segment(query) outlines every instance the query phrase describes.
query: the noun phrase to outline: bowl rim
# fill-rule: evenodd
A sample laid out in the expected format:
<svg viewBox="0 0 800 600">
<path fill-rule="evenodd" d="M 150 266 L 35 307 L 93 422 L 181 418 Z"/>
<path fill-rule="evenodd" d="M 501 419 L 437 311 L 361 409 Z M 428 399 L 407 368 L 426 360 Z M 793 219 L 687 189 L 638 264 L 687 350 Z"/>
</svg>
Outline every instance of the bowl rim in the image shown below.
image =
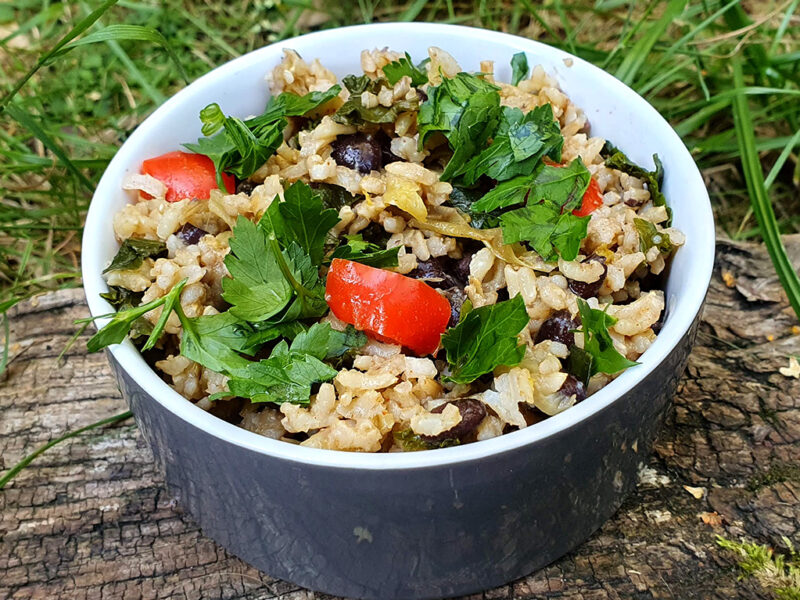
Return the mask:
<svg viewBox="0 0 800 600">
<path fill-rule="evenodd" d="M 153 399 L 178 418 L 224 441 L 248 450 L 295 463 L 331 468 L 374 470 L 395 470 L 431 468 L 474 461 L 535 444 L 570 428 L 604 410 L 631 391 L 663 362 L 686 334 L 702 307 L 711 278 L 715 249 L 715 233 L 713 215 L 705 186 L 696 164 L 675 131 L 650 104 L 630 88 L 605 71 L 569 53 L 536 41 L 505 33 L 457 25 L 415 22 L 365 24 L 318 31 L 289 39 L 254 50 L 215 68 L 176 93 L 144 120 L 117 151 L 100 180 L 89 207 L 83 234 L 81 268 L 87 302 L 92 317 L 110 313 L 111 306 L 98 295 L 108 289 L 101 275 L 103 267 L 96 253 L 91 252 L 95 232 L 102 231 L 110 222 L 103 210 L 102 195 L 118 193 L 119 179 L 111 180 L 113 167 L 125 160 L 125 150 L 148 138 L 147 123 L 177 106 L 196 89 L 214 80 L 223 72 L 247 66 L 260 60 L 260 56 L 275 49 L 291 48 L 297 40 L 314 41 L 344 36 L 351 39 L 358 34 L 378 30 L 426 30 L 431 34 L 445 32 L 468 36 L 475 41 L 490 41 L 508 46 L 509 54 L 521 51 L 550 55 L 596 71 L 612 91 L 665 125 L 664 136 L 679 144 L 692 168 L 693 185 L 701 194 L 694 205 L 693 218 L 700 220 L 708 237 L 697 241 L 692 268 L 695 285 L 677 301 L 669 317 L 671 328 L 662 330 L 654 343 L 642 356 L 641 364 L 628 370 L 584 401 L 563 412 L 521 430 L 471 444 L 419 452 L 379 453 L 361 453 L 309 448 L 276 440 L 248 431 L 214 416 L 187 400 L 160 378 L 146 362 L 129 339 L 107 349 L 121 368 Z M 96 325 L 101 328 L 109 319 L 97 319 Z"/>
</svg>

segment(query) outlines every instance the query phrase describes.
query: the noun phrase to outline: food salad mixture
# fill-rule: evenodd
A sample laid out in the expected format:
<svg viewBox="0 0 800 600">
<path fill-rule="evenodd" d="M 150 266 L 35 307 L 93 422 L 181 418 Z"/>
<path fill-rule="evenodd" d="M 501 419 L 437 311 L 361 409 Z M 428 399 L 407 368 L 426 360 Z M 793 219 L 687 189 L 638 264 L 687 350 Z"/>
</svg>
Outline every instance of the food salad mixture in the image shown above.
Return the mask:
<svg viewBox="0 0 800 600">
<path fill-rule="evenodd" d="M 637 361 L 656 338 L 664 311 L 663 274 L 673 252 L 684 243 L 684 234 L 670 226 L 671 214 L 660 188 L 663 173 L 656 155 L 654 172 L 637 165 L 606 140 L 591 136 L 587 119 L 539 65 L 531 71 L 523 53 L 511 57 L 512 83 L 496 81 L 492 61 L 482 62 L 478 73 L 463 71 L 451 55 L 435 46 L 418 65 L 408 55 L 386 50 L 362 51 L 362 73 L 338 79 L 316 59 L 309 64 L 291 50 L 267 77 L 272 97 L 263 113 L 243 120 L 226 114 L 214 103 L 200 113 L 203 137 L 183 149 L 149 159 L 121 184 L 134 198 L 112 221 L 121 249 L 104 273 L 110 291 L 103 295 L 117 311 L 88 344 L 93 352 L 129 336 L 165 381 L 191 402 L 223 419 L 259 434 L 309 447 L 368 452 L 432 449 L 487 439 L 526 427 L 583 401 Z"/>
</svg>

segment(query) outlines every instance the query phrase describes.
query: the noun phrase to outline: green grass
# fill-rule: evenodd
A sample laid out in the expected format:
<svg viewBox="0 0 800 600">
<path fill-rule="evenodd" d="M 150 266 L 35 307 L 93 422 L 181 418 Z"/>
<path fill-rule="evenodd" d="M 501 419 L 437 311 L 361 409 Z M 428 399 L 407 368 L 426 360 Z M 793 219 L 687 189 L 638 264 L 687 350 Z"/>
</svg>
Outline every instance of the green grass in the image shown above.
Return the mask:
<svg viewBox="0 0 800 600">
<path fill-rule="evenodd" d="M 722 548 L 728 551 L 736 558 L 738 567 L 741 572 L 740 579 L 752 577 L 777 600 L 800 600 L 800 556 L 789 539 L 784 536 L 783 541 L 787 548 L 786 553 L 777 553 L 771 548 L 767 546 L 745 541 L 736 542 L 717 535 L 717 544 Z"/>
<path fill-rule="evenodd" d="M 736 239 L 758 239 L 763 230 L 772 250 L 779 233 L 796 232 L 800 223 L 800 46 L 796 32 L 800 24 L 800 0 L 748 3 L 746 13 L 737 0 L 645 2 L 594 0 L 535 2 L 531 0 L 447 0 L 392 2 L 373 0 L 333 3 L 310 0 L 254 0 L 235 12 L 222 0 L 195 2 L 171 0 L 134 0 L 52 3 L 46 0 L 10 0 L 0 6 L 0 127 L 0 314 L 19 300 L 42 291 L 80 285 L 78 270 L 81 227 L 93 187 L 112 155 L 137 124 L 168 96 L 215 66 L 265 44 L 315 29 L 380 20 L 434 20 L 491 28 L 526 36 L 566 49 L 608 70 L 639 91 L 675 126 L 705 174 L 720 231 Z M 745 147 L 736 129 L 733 106 L 750 119 L 751 130 Z M 791 296 L 800 295 L 778 251 L 775 258 Z M 774 222 L 757 223 L 769 204 L 774 212 Z M 733 64 L 741 64 L 742 80 L 734 82 Z"/>
</svg>

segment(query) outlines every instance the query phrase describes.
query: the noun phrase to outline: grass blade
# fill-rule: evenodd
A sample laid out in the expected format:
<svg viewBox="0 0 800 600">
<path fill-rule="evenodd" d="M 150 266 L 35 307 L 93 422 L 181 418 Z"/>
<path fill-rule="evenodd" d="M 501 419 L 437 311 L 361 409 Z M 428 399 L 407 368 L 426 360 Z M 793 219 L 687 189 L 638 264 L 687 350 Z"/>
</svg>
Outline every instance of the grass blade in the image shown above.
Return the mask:
<svg viewBox="0 0 800 600">
<path fill-rule="evenodd" d="M 175 65 L 180 75 L 188 85 L 189 79 L 180 61 L 165 37 L 157 30 L 153 28 L 135 25 L 113 24 L 105 27 L 101 30 L 94 32 L 68 44 L 52 57 L 60 56 L 73 49 L 80 46 L 109 41 L 131 40 L 151 42 L 160 46 L 166 51 L 169 57 Z"/>
<path fill-rule="evenodd" d="M 33 134 L 36 138 L 40 140 L 45 147 L 55 154 L 65 167 L 74 174 L 85 188 L 89 191 L 93 191 L 94 187 L 90 180 L 76 167 L 59 144 L 46 133 L 34 119 L 17 105 L 9 105 L 4 107 L 11 117 Z"/>
<path fill-rule="evenodd" d="M 92 25 L 110 8 L 119 0 L 106 0 L 102 5 L 82 19 L 48 52 L 40 58 L 34 66 L 24 75 L 20 78 L 14 86 L 0 101 L 0 111 L 1 113 L 10 101 L 32 76 L 66 45 L 85 31 Z"/>
<path fill-rule="evenodd" d="M 752 121 L 746 97 L 743 93 L 734 96 L 732 104 L 735 129 L 745 178 L 752 207 L 764 241 L 780 281 L 796 314 L 800 319 L 800 280 L 790 261 L 782 241 L 775 214 L 766 192 L 762 168 L 756 148 Z M 738 56 L 733 61 L 734 85 L 737 90 L 745 88 L 741 60 Z"/>
<path fill-rule="evenodd" d="M 765 189 L 768 190 L 772 185 L 780 172 L 795 146 L 800 142 L 800 129 L 798 129 L 784 148 L 771 169 L 764 182 Z"/>
<path fill-rule="evenodd" d="M 114 424 L 132 417 L 132 411 L 127 411 L 96 422 L 66 433 L 58 438 L 40 446 L 31 453 L 25 456 L 0 478 L 0 491 L 26 467 L 34 460 L 43 453 L 58 444 L 66 440 L 76 436 L 86 431 L 108 425 Z"/>
<path fill-rule="evenodd" d="M 2 355 L 0 359 L 0 377 L 2 376 L 9 363 L 10 342 L 10 322 L 7 314 L 5 311 L 0 314 L 3 320 L 3 331 L 4 337 Z"/>
<path fill-rule="evenodd" d="M 660 19 L 651 24 L 643 36 L 638 40 L 617 69 L 615 76 L 625 84 L 631 85 L 635 79 L 654 45 L 672 22 L 682 13 L 688 0 L 670 0 L 667 5 Z"/>
</svg>

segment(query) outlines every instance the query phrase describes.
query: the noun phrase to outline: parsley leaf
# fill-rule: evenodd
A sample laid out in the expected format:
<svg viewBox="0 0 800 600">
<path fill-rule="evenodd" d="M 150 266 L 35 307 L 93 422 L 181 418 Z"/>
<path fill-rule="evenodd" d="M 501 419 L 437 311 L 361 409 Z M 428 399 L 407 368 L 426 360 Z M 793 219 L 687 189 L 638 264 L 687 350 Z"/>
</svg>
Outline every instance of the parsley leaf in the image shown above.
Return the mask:
<svg viewBox="0 0 800 600">
<path fill-rule="evenodd" d="M 366 335 L 351 328 L 343 332 L 335 331 L 326 323 L 316 323 L 312 327 L 296 336 L 290 346 L 284 341 L 278 342 L 268 359 L 248 363 L 244 369 L 233 372 L 229 384 L 230 394 L 248 398 L 253 402 L 271 402 L 279 404 L 285 402 L 306 405 L 310 402 L 311 388 L 313 384 L 329 380 L 336 376 L 336 370 L 322 362 L 323 359 L 338 357 L 353 348 L 363 346 L 366 342 Z"/>
<path fill-rule="evenodd" d="M 457 383 L 468 383 L 502 365 L 511 366 L 518 364 L 523 358 L 525 350 L 524 344 L 519 344 L 518 335 L 529 322 L 529 317 L 522 297 L 518 295 L 509 300 L 471 310 L 457 326 L 448 330 L 441 338 L 452 373 L 444 379 Z"/>
<path fill-rule="evenodd" d="M 647 184 L 654 206 L 665 206 L 667 209 L 668 217 L 667 226 L 671 225 L 672 211 L 667 205 L 666 199 L 660 188 L 663 181 L 663 166 L 657 154 L 652 155 L 655 166 L 655 171 L 649 171 L 634 163 L 621 151 L 607 140 L 600 154 L 605 158 L 605 163 L 608 168 L 616 169 L 643 180 Z"/>
<path fill-rule="evenodd" d="M 276 345 L 268 359 L 248 363 L 245 369 L 233 376 L 228 382 L 231 395 L 248 398 L 253 402 L 270 402 L 278 404 L 286 402 L 303 405 L 310 404 L 311 388 L 313 384 L 327 381 L 336 376 L 337 371 L 312 355 L 290 349 L 284 340 Z"/>
<path fill-rule="evenodd" d="M 364 240 L 361 234 L 345 236 L 347 243 L 338 246 L 331 254 L 330 258 L 341 258 L 361 263 L 370 266 L 378 268 L 383 268 L 396 267 L 398 264 L 398 255 L 400 247 L 396 247 L 383 249 L 378 245 Z"/>
<path fill-rule="evenodd" d="M 670 237 L 666 232 L 658 230 L 655 224 L 649 221 L 639 218 L 634 218 L 634 225 L 639 236 L 639 240 L 640 250 L 645 253 L 652 247 L 658 248 L 659 252 L 663 254 L 668 254 L 672 251 L 673 247 Z"/>
<path fill-rule="evenodd" d="M 239 328 L 238 321 L 231 311 L 211 316 L 202 316 L 194 318 L 188 318 L 180 307 L 177 311 L 182 327 L 180 350 L 181 355 L 202 365 L 216 372 L 230 376 L 235 373 L 244 373 L 251 362 L 235 351 L 244 349 L 246 338 L 245 332 Z"/>
<path fill-rule="evenodd" d="M 465 184 L 473 184 L 482 174 L 501 182 L 516 176 L 531 173 L 543 156 L 547 155 L 556 162 L 560 162 L 563 140 L 558 121 L 554 118 L 551 104 L 544 104 L 524 114 L 519 108 L 503 107 L 500 123 L 490 146 L 484 149 L 476 156 L 469 154 L 470 160 L 461 170 Z"/>
<path fill-rule="evenodd" d="M 556 249 L 565 260 L 574 260 L 579 252 L 581 242 L 586 236 L 590 216 L 578 217 L 569 212 L 562 213 L 558 207 L 548 204 L 529 205 L 506 213 L 500 217 L 504 244 L 526 241 L 546 261 L 551 262 L 557 259 Z"/>
<path fill-rule="evenodd" d="M 87 343 L 87 350 L 91 353 L 96 352 L 110 345 L 122 342 L 125 337 L 140 317 L 163 305 L 162 316 L 154 327 L 144 345 L 143 350 L 151 349 L 158 340 L 165 326 L 170 312 L 179 304 L 180 294 L 187 281 L 185 278 L 174 287 L 164 296 L 143 305 L 120 311 L 112 315 L 102 315 L 102 317 L 112 317 L 109 323 L 97 332 Z M 86 319 L 82 319 L 75 322 L 89 322 L 101 317 L 101 316 Z"/>
<path fill-rule="evenodd" d="M 294 339 L 291 346 L 291 351 L 302 352 L 311 355 L 321 360 L 339 357 L 351 349 L 363 347 L 367 342 L 366 334 L 355 329 L 351 324 L 343 331 L 334 330 L 329 323 L 316 323 L 309 328 L 299 333 Z"/>
<path fill-rule="evenodd" d="M 158 240 L 150 240 L 139 238 L 128 238 L 121 245 L 119 250 L 110 264 L 103 272 L 136 269 L 141 265 L 144 258 L 156 258 L 166 254 L 166 244 Z"/>
<path fill-rule="evenodd" d="M 323 92 L 314 92 L 301 96 L 286 92 L 271 98 L 263 114 L 245 121 L 231 116 L 225 117 L 218 105 L 214 103 L 207 106 L 199 113 L 203 124 L 202 133 L 206 136 L 216 133 L 213 137 L 199 138 L 196 143 L 183 144 L 188 150 L 208 156 L 214 163 L 220 188 L 224 189 L 221 173 L 226 172 L 234 175 L 241 179 L 246 179 L 266 162 L 283 141 L 283 132 L 288 124 L 286 117 L 303 115 L 319 107 L 338 95 L 341 89 L 337 84 Z"/>
<path fill-rule="evenodd" d="M 259 223 L 259 227 L 268 234 L 272 233 L 284 248 L 293 242 L 297 243 L 309 256 L 313 265 L 321 265 L 327 233 L 339 222 L 337 210 L 324 207 L 321 197 L 305 183 L 299 181 L 292 184 L 285 192 L 282 203 L 277 196 L 266 210 Z"/>
<path fill-rule="evenodd" d="M 325 285 L 319 275 L 318 266 L 312 263 L 309 255 L 294 242 L 285 251 L 279 254 L 279 260 L 284 270 L 284 275 L 296 293 L 296 297 L 279 321 L 285 323 L 291 320 L 317 317 L 321 317 L 329 310 L 324 297 L 325 291 Z"/>
<path fill-rule="evenodd" d="M 527 199 L 527 206 L 500 215 L 500 220 L 503 231 L 503 241 L 507 244 L 525 241 L 548 262 L 557 259 L 556 250 L 566 260 L 574 260 L 579 251 L 581 242 L 586 236 L 590 216 L 579 217 L 572 214 L 572 210 L 580 206 L 592 176 L 578 157 L 565 167 L 541 164 L 533 175 L 519 177 L 502 183 L 472 206 L 474 212 L 496 210 L 520 203 Z"/>
<path fill-rule="evenodd" d="M 518 86 L 519 82 L 527 78 L 530 70 L 525 52 L 520 52 L 513 55 L 511 60 L 512 74 L 512 85 Z"/>
<path fill-rule="evenodd" d="M 613 344 L 608 328 L 616 323 L 616 319 L 603 310 L 592 309 L 584 299 L 577 298 L 584 336 L 584 350 L 592 357 L 591 374 L 599 373 L 614 374 L 639 363 L 631 361 L 617 351 Z"/>
<path fill-rule="evenodd" d="M 422 62 L 419 67 L 415 67 L 412 62 L 409 54 L 405 52 L 405 56 L 384 66 L 382 70 L 390 85 L 394 85 L 404 76 L 410 76 L 412 87 L 418 87 L 428 82 L 428 77 L 426 71 L 421 68 L 427 60 Z"/>
<path fill-rule="evenodd" d="M 292 296 L 292 287 L 284 276 L 275 252 L 268 244 L 267 235 L 263 230 L 244 217 L 239 216 L 230 241 L 231 252 L 225 259 L 225 264 L 232 277 L 222 279 L 223 297 L 231 306 L 230 311 L 239 319 L 250 321 L 260 321 L 270 318 L 282 310 L 288 303 Z"/>
<path fill-rule="evenodd" d="M 440 178 L 446 181 L 453 180 L 461 174 L 468 160 L 480 152 L 497 129 L 502 111 L 500 104 L 499 88 L 482 77 L 462 72 L 453 77 L 444 79 L 440 85 L 428 89 L 428 99 L 419 107 L 418 122 L 420 148 L 434 132 L 441 132 L 448 141 L 453 154 Z"/>
</svg>

